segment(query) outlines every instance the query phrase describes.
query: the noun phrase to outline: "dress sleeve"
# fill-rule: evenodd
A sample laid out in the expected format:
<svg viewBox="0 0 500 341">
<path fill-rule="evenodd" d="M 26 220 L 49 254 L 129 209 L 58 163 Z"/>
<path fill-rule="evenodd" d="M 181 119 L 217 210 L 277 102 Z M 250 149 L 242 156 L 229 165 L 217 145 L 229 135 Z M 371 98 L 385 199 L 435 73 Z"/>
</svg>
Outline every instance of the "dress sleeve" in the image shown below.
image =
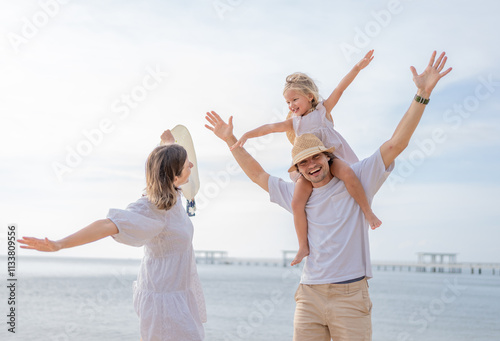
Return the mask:
<svg viewBox="0 0 500 341">
<path fill-rule="evenodd" d="M 152 208 L 145 201 L 141 199 L 136 202 L 129 205 L 125 210 L 119 209 L 110 209 L 106 217 L 114 222 L 120 232 L 112 236 L 117 242 L 132 246 L 142 246 L 161 232 L 165 228 L 165 223 L 161 216 L 155 215 Z"/>
</svg>

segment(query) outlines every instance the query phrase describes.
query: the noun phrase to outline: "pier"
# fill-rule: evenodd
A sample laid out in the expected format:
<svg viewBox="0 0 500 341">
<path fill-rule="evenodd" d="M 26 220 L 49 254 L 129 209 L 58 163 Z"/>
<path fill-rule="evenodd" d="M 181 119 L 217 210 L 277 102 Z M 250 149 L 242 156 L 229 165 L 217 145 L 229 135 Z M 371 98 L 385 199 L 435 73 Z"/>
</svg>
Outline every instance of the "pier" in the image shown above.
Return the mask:
<svg viewBox="0 0 500 341">
<path fill-rule="evenodd" d="M 195 250 L 195 256 L 197 264 L 211 264 L 234 265 L 257 266 L 265 266 L 278 267 L 280 264 L 280 260 L 275 258 L 238 258 L 228 257 L 228 252 L 220 250 Z"/>
<path fill-rule="evenodd" d="M 399 263 L 395 262 L 372 262 L 372 268 L 379 270 L 390 271 L 411 271 L 418 272 L 441 273 L 464 273 L 477 274 L 479 275 L 488 273 L 492 275 L 500 275 L 500 263 L 489 263 L 457 262 L 457 253 L 444 253 L 421 252 L 417 253 L 418 258 L 416 263 L 404 262 Z"/>
<path fill-rule="evenodd" d="M 372 261 L 372 269 L 379 271 L 401 271 L 414 272 L 437 273 L 454 273 L 459 274 L 464 273 L 478 275 L 496 275 L 500 276 L 500 263 L 457 262 L 457 253 L 439 253 L 421 252 L 417 254 L 417 262 L 386 262 Z M 196 262 L 204 264 L 242 265 L 246 266 L 289 267 L 298 250 L 283 250 L 281 260 L 277 258 L 238 258 L 228 257 L 228 252 L 219 250 L 195 250 Z M 294 267 L 302 267 L 304 263 L 302 262 Z"/>
<path fill-rule="evenodd" d="M 227 251 L 199 250 L 195 250 L 196 263 L 203 262 L 201 263 L 208 264 L 220 264 L 225 262 L 227 258 Z"/>
<path fill-rule="evenodd" d="M 479 274 L 477 275 L 485 274 L 500 275 L 500 263 L 459 263 L 453 264 L 431 263 L 420 264 L 418 263 L 402 262 L 398 263 L 394 262 L 372 262 L 372 268 L 377 270 L 386 271 L 400 271 L 417 272 L 440 273 L 462 273 Z"/>
<path fill-rule="evenodd" d="M 419 252 L 418 254 L 417 252 L 418 258 L 418 263 L 421 264 L 428 263 L 451 264 L 456 264 L 457 262 L 457 253 L 437 253 L 423 252 Z"/>
</svg>

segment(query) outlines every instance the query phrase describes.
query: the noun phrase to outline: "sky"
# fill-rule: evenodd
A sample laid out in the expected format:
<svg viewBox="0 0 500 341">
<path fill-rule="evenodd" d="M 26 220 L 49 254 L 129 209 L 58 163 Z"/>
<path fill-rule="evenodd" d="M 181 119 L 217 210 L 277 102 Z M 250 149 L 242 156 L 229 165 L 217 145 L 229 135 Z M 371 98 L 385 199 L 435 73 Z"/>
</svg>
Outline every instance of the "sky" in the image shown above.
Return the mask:
<svg viewBox="0 0 500 341">
<path fill-rule="evenodd" d="M 396 168 L 373 201 L 373 210 L 384 224 L 370 234 L 372 261 L 416 261 L 416 252 L 458 252 L 458 262 L 500 262 L 500 213 L 498 209 L 500 126 L 500 51 L 495 26 L 500 8 L 498 1 L 456 1 L 452 3 L 429 1 L 292 1 L 205 0 L 176 2 L 157 1 L 0 1 L 0 17 L 0 161 L 0 254 L 6 254 L 7 226 L 16 223 L 18 236 L 61 238 L 105 216 L 110 208 L 124 208 L 139 198 L 145 185 L 143 164 L 164 130 L 181 123 L 189 128 L 195 144 L 201 183 L 196 216 L 191 219 L 195 227 L 194 248 L 200 250 L 226 250 L 230 257 L 281 258 L 281 252 L 298 248 L 291 214 L 269 201 L 269 196 L 237 168 L 226 145 L 205 128 L 204 113 L 213 109 L 226 119 L 233 114 L 236 137 L 262 124 L 284 120 L 288 111 L 281 92 L 287 75 L 298 71 L 307 73 L 316 81 L 322 96 L 326 97 L 368 50 L 375 49 L 373 62 L 356 77 L 332 112 L 336 127 L 361 159 L 369 156 L 390 137 L 416 92 L 409 67 L 413 65 L 420 74 L 426 66 L 432 51 L 446 51 L 453 71 L 439 82 L 409 147 L 397 160 Z M 287 179 L 291 147 L 283 133 L 251 140 L 246 145 L 268 173 Z M 81 247 L 58 252 L 69 257 L 141 258 L 142 250 L 106 239 Z M 34 255 L 34 251 L 20 250 L 20 255 Z"/>
</svg>

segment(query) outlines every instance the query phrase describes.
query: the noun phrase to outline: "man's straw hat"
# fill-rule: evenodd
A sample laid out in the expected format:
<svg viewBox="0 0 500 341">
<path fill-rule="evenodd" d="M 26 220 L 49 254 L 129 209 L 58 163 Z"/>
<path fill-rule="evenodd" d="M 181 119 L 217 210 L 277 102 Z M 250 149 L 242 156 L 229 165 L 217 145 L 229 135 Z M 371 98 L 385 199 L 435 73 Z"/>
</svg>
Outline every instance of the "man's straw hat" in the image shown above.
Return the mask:
<svg viewBox="0 0 500 341">
<path fill-rule="evenodd" d="M 327 148 L 324 146 L 320 139 L 313 134 L 308 133 L 299 136 L 295 138 L 294 145 L 292 149 L 292 164 L 288 171 L 288 172 L 292 172 L 296 170 L 295 165 L 301 161 L 309 157 L 322 152 L 326 152 L 333 153 L 336 147 Z"/>
</svg>

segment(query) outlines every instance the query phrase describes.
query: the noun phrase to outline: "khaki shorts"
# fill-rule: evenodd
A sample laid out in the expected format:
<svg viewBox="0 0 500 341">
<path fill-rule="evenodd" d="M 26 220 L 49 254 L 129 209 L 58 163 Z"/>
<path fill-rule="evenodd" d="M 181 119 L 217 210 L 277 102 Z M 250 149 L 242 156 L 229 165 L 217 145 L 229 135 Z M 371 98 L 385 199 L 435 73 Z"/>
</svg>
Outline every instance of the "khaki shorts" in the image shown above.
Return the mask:
<svg viewBox="0 0 500 341">
<path fill-rule="evenodd" d="M 372 305 L 368 291 L 368 284 L 366 278 L 356 282 L 347 284 L 332 284 L 310 285 L 300 284 L 295 294 L 296 306 L 294 321 L 294 341 L 306 341 L 353 340 L 371 340 L 372 333 L 371 318 L 371 311 Z"/>
</svg>

